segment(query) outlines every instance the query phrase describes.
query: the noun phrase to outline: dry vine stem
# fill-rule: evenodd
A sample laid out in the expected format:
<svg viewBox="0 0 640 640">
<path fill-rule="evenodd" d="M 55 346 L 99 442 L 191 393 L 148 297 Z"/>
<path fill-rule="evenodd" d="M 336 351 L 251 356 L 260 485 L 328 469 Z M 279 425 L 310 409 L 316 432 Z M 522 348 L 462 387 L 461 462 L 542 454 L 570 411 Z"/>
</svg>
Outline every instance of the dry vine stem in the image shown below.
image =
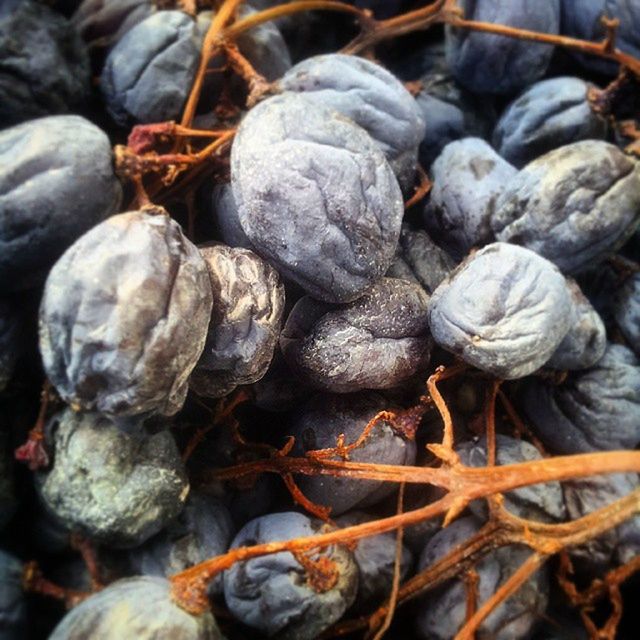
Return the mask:
<svg viewBox="0 0 640 640">
<path fill-rule="evenodd" d="M 527 485 L 616 472 L 640 472 L 640 452 L 622 451 L 555 457 L 514 465 L 495 467 L 494 403 L 498 394 L 512 420 L 515 413 L 496 382 L 487 397 L 488 467 L 471 468 L 461 464 L 453 448 L 453 426 L 448 409 L 435 384 L 453 372 L 440 370 L 428 385 L 431 399 L 444 420 L 443 442 L 429 444 L 429 449 L 443 463 L 437 468 L 349 462 L 349 452 L 366 438 L 367 429 L 356 443 L 337 442 L 335 448 L 310 453 L 304 458 L 288 457 L 292 442 L 277 454 L 271 451 L 268 457 L 209 474 L 219 480 L 240 478 L 270 471 L 281 475 L 297 502 L 321 516 L 320 506 L 309 503 L 296 486 L 292 474 L 325 475 L 406 483 L 429 483 L 449 492 L 442 498 L 420 509 L 309 537 L 239 548 L 190 568 L 172 578 L 172 595 L 179 605 L 196 614 L 207 608 L 206 587 L 211 578 L 237 562 L 287 550 L 297 555 L 334 544 L 342 544 L 396 529 L 399 538 L 404 527 L 442 515 L 445 525 L 475 499 L 487 498 L 490 505 L 490 519 L 480 532 L 403 585 L 394 587 L 390 604 L 383 605 L 373 616 L 340 624 L 332 631 L 366 629 L 376 638 L 382 637 L 397 604 L 472 569 L 477 560 L 492 550 L 508 544 L 523 544 L 532 549 L 532 555 L 486 602 L 478 606 L 470 592 L 468 617 L 457 638 L 471 639 L 483 620 L 551 556 L 571 546 L 582 544 L 640 512 L 640 490 L 573 522 L 551 525 L 520 519 L 503 510 L 500 494 Z M 213 18 L 203 44 L 200 64 L 179 127 L 175 130 L 173 154 L 144 157 L 153 172 L 172 164 L 169 179 L 188 167 L 194 176 L 215 151 L 227 150 L 233 132 L 222 134 L 208 147 L 197 153 L 180 153 L 189 137 L 200 137 L 190 129 L 208 64 L 215 53 L 225 49 L 231 57 L 231 66 L 248 81 L 251 99 L 262 84 L 234 47 L 235 39 L 242 33 L 262 23 L 299 12 L 321 9 L 351 14 L 359 23 L 362 31 L 342 52 L 350 54 L 368 54 L 385 40 L 440 24 L 558 46 L 614 61 L 621 66 L 621 74 L 640 79 L 640 60 L 615 49 L 616 21 L 607 21 L 604 41 L 594 42 L 465 19 L 455 0 L 437 0 L 417 10 L 385 20 L 375 20 L 370 13 L 341 2 L 329 0 L 303 0 L 281 5 L 236 20 L 236 11 L 243 0 L 224 0 Z M 614 598 L 619 582 L 607 577 L 602 588 L 595 588 L 585 596 L 590 604 L 607 591 Z M 428 181 L 424 175 L 416 199 L 428 191 Z M 639 567 L 635 565 L 615 575 L 621 580 Z M 628 130 L 633 134 L 638 130 L 630 123 Z M 615 628 L 616 620 L 613 615 L 609 626 Z M 601 99 L 610 97 L 606 89 Z"/>
<path fill-rule="evenodd" d="M 449 490 L 444 497 L 422 508 L 369 522 L 312 536 L 233 549 L 227 553 L 194 566 L 172 578 L 172 596 L 179 605 L 193 613 L 200 613 L 208 607 L 206 588 L 211 579 L 237 562 L 284 551 L 294 552 L 341 544 L 404 527 L 441 515 L 447 519 L 460 513 L 469 502 L 528 485 L 608 473 L 640 470 L 640 452 L 628 451 L 596 453 L 559 457 L 497 467 L 471 468 L 462 464 L 453 450 L 452 425 L 450 413 L 435 384 L 437 380 L 447 377 L 447 371 L 439 370 L 427 383 L 435 403 L 442 416 L 444 424 L 444 443 L 428 447 L 444 461 L 440 468 L 409 467 L 313 458 L 294 458 L 283 456 L 239 465 L 214 474 L 219 479 L 229 479 L 262 472 L 317 474 L 398 482 L 428 483 Z M 459 550 L 460 557 L 449 561 L 448 570 L 437 575 L 440 580 L 452 577 L 490 550 L 506 544 L 525 544 L 540 556 L 540 561 L 568 546 L 582 543 L 621 523 L 640 510 L 640 488 L 615 503 L 573 522 L 556 525 L 548 525 L 518 518 L 500 509 L 478 534 Z M 517 587 L 517 581 L 535 564 L 532 560 L 518 575 L 504 585 L 498 597 L 503 598 Z M 468 623 L 479 624 L 489 611 L 482 606 Z M 406 599 L 406 592 L 400 588 L 397 601 Z M 497 391 L 497 384 L 488 398 L 494 403 Z M 416 594 L 416 583 L 409 580 L 411 594 Z M 486 413 L 492 419 L 492 410 Z M 416 579 L 425 579 L 422 573 Z"/>
</svg>

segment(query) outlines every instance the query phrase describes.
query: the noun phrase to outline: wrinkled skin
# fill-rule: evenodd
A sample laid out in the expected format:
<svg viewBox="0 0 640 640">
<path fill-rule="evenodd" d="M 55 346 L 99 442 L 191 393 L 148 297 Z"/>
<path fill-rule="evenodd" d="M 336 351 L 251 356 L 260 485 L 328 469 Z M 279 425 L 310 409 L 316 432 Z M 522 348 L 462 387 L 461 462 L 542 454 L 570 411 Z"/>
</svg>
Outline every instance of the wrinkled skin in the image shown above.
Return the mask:
<svg viewBox="0 0 640 640">
<path fill-rule="evenodd" d="M 319 395 L 304 405 L 286 433 L 296 438 L 292 455 L 303 456 L 307 451 L 335 447 L 339 436 L 344 433 L 346 445 L 356 442 L 369 422 L 381 411 L 391 409 L 389 401 L 375 393 L 368 392 L 346 396 Z M 354 508 L 374 504 L 394 491 L 396 485 L 379 481 L 318 476 L 298 476 L 297 481 L 304 494 L 315 503 L 331 507 L 331 515 L 336 516 Z M 349 459 L 356 462 L 375 462 L 381 464 L 413 464 L 416 454 L 415 443 L 398 433 L 389 422 L 380 419 L 363 444 L 350 453 Z"/>
<path fill-rule="evenodd" d="M 194 20 L 181 11 L 160 11 L 150 16 L 126 33 L 110 52 L 105 63 L 100 83 L 107 109 L 116 123 L 122 126 L 138 123 L 146 123 L 179 120 L 198 66 L 202 41 L 204 36 Z"/>
<path fill-rule="evenodd" d="M 623 244 L 631 236 L 640 220 L 640 164 L 609 143 L 595 140 L 588 140 L 567 145 L 550 152 L 528 164 L 510 182 L 496 203 L 496 212 L 491 224 L 498 240 L 522 245 L 553 261 L 563 272 L 576 273 L 599 262 Z"/>
<path fill-rule="evenodd" d="M 221 397 L 231 392 L 239 385 L 250 384 L 262 378 L 268 368 L 278 341 L 284 308 L 285 296 L 284 289 L 275 270 L 250 250 L 214 245 L 199 248 L 208 266 L 214 303 L 204 350 L 190 378 L 190 385 L 198 394 L 210 397 Z"/>
<path fill-rule="evenodd" d="M 544 484 L 538 484 L 514 490 L 505 494 L 504 506 L 510 512 L 519 517 L 542 522 L 552 523 L 561 521 L 565 519 L 565 510 L 560 482 L 551 482 Z M 496 434 L 496 465 L 516 464 L 529 461 L 542 459 L 541 455 L 533 445 L 523 440 L 519 440 L 502 434 Z M 468 441 L 455 448 L 463 464 L 474 467 L 487 467 L 486 437 L 482 437 L 479 441 Z M 470 507 L 473 513 L 479 517 L 487 517 L 486 500 L 475 500 Z"/>
<path fill-rule="evenodd" d="M 405 280 L 420 285 L 430 295 L 455 266 L 454 262 L 445 251 L 433 242 L 426 232 L 422 230 L 413 231 L 407 225 L 403 225 L 394 260 L 386 275 L 387 277 Z"/>
<path fill-rule="evenodd" d="M 309 293 L 322 300 L 337 303 L 351 301 L 382 276 L 391 263 L 400 231 L 403 208 L 401 193 L 390 166 L 368 134 L 343 116 L 299 95 L 288 93 L 267 99 L 252 109 L 240 124 L 231 150 L 231 182 L 241 225 L 257 253 L 272 262 L 282 275 L 295 281 Z"/>
<path fill-rule="evenodd" d="M 0 550 L 0 639 L 5 640 L 18 640 L 25 637 L 25 626 L 27 614 L 26 603 L 22 586 L 22 576 L 23 568 L 22 564 L 18 559 L 1 549 Z"/>
<path fill-rule="evenodd" d="M 394 172 L 403 191 L 408 194 L 413 184 L 416 166 L 419 141 L 424 137 L 425 127 L 424 121 L 414 99 L 398 79 L 381 66 L 362 58 L 340 54 L 328 54 L 306 59 L 293 67 L 277 84 L 278 90 L 303 93 L 314 101 L 338 112 L 349 118 L 368 132 L 383 152 Z"/>
<path fill-rule="evenodd" d="M 28 122 L 0 132 L 0 291 L 22 290 L 42 283 L 55 260 L 83 233 L 119 209 L 123 190 L 113 170 L 111 143 L 103 132 L 83 117 L 71 116 L 52 116 Z"/>
<path fill-rule="evenodd" d="M 491 34 L 447 28 L 447 61 L 456 79 L 469 90 L 484 93 L 509 94 L 524 88 L 544 75 L 553 52 L 553 47 Z M 496 2 L 492 0 L 461 0 L 457 5 L 463 10 L 466 19 L 493 23 L 553 34 L 558 34 L 560 25 L 560 0 L 511 0 L 507 2 Z"/>
<path fill-rule="evenodd" d="M 54 417 L 48 427 L 51 434 L 49 445 L 54 449 L 53 465 L 50 470 L 40 472 L 38 486 L 40 494 L 48 508 L 71 530 L 78 530 L 100 542 L 119 547 L 137 546 L 160 530 L 181 512 L 189 487 L 180 456 L 172 436 L 167 430 L 154 435 L 127 435 L 108 419 L 93 413 L 80 414 L 68 409 Z"/>
<path fill-rule="evenodd" d="M 503 379 L 515 379 L 531 374 L 545 364 L 568 332 L 572 316 L 572 302 L 565 279 L 555 266 L 533 252 L 510 244 L 494 243 L 471 255 L 436 289 L 429 302 L 429 323 L 434 340 L 441 346 L 457 355 L 470 364 Z"/>
<path fill-rule="evenodd" d="M 640 516 L 636 515 L 614 529 L 610 530 L 592 541 L 569 550 L 571 558 L 578 570 L 584 571 L 593 576 L 600 576 L 612 566 L 618 566 L 629 561 L 640 553 Z M 568 515 L 572 521 L 598 509 L 609 505 L 638 488 L 638 476 L 634 474 L 612 474 L 605 476 L 599 476 L 563 482 L 564 497 Z"/>
<path fill-rule="evenodd" d="M 497 124 L 493 134 L 493 146 L 502 157 L 516 167 L 520 168 L 544 154 L 561 146 L 587 139 L 603 139 L 608 131 L 606 121 L 594 112 L 587 99 L 588 92 L 592 85 L 577 77 L 558 77 L 537 82 L 527 89 L 506 108 Z"/>
<path fill-rule="evenodd" d="M 390 595 L 395 567 L 396 545 L 396 535 L 394 531 L 358 539 L 353 554 L 359 571 L 358 590 L 356 601 L 356 607 L 374 606 Z M 347 527 L 371 521 L 373 517 L 363 512 L 351 512 L 336 519 L 336 523 L 341 527 Z M 408 577 L 413 565 L 413 553 L 403 544 L 400 569 L 400 578 L 401 582 Z"/>
<path fill-rule="evenodd" d="M 483 96 L 481 104 L 475 96 L 457 84 L 445 66 L 429 72 L 420 79 L 421 87 L 420 93 L 415 98 L 426 124 L 424 137 L 420 145 L 419 156 L 422 166 L 427 170 L 448 144 L 456 140 L 469 137 L 488 138 L 495 120 L 495 111 L 489 97 Z"/>
<path fill-rule="evenodd" d="M 606 347 L 606 331 L 602 319 L 582 292 L 579 286 L 573 279 L 567 277 L 567 283 L 573 303 L 573 318 L 570 324 L 570 329 L 546 365 L 548 367 L 565 370 L 585 369 L 595 365 L 605 353 Z"/>
<path fill-rule="evenodd" d="M 129 553 L 129 565 L 134 574 L 169 577 L 209 558 L 223 554 L 227 551 L 234 532 L 234 527 L 228 510 L 220 500 L 202 493 L 191 492 L 188 497 L 182 512 L 159 533 Z M 222 576 L 218 575 L 210 584 L 209 593 L 218 595 L 222 594 Z"/>
<path fill-rule="evenodd" d="M 212 306 L 211 286 L 206 265 L 197 248 L 184 237 L 179 226 L 161 209 L 155 208 L 113 216 L 80 238 L 60 259 L 49 274 L 40 310 L 40 350 L 47 375 L 65 401 L 84 410 L 96 410 L 109 415 L 130 416 L 152 411 L 171 416 L 183 406 L 188 386 L 188 378 L 203 350 Z"/>
<path fill-rule="evenodd" d="M 556 386 L 537 380 L 528 380 L 523 390 L 522 403 L 531 425 L 542 442 L 552 451 L 559 454 L 571 454 L 606 450 L 633 449 L 640 441 L 640 363 L 632 351 L 621 345 L 609 344 L 604 355 L 594 367 L 570 375 L 565 382 Z"/>
<path fill-rule="evenodd" d="M 600 22 L 603 16 L 620 19 L 620 24 L 616 31 L 616 48 L 635 57 L 640 57 L 640 5 L 634 0 L 561 0 L 562 16 L 562 34 L 570 36 L 595 41 L 602 41 L 606 34 L 605 26 Z M 618 65 L 613 62 L 594 56 L 584 56 L 571 52 L 575 57 L 579 59 L 582 65 L 590 70 L 615 76 L 618 71 Z"/>
<path fill-rule="evenodd" d="M 311 554 L 311 559 L 328 558 L 338 572 L 337 584 L 326 591 L 316 591 L 309 582 L 305 570 L 288 551 L 256 558 L 236 564 L 224 573 L 224 587 L 226 604 L 234 616 L 243 623 L 279 640 L 311 640 L 339 619 L 355 599 L 358 580 L 358 571 L 351 552 L 343 546 L 332 546 Z M 322 522 L 297 513 L 286 512 L 272 514 L 253 520 L 242 528 L 232 543 L 231 548 L 290 539 L 318 534 L 323 526 Z"/>
<path fill-rule="evenodd" d="M 480 247 L 492 241 L 491 218 L 495 209 L 496 201 L 517 172 L 515 168 L 501 158 L 485 141 L 478 138 L 466 138 L 447 145 L 432 166 L 432 176 L 433 186 L 424 211 L 423 220 L 428 233 L 452 255 L 459 259 L 465 256 L 472 247 Z"/>
<path fill-rule="evenodd" d="M 53 631 L 50 640 L 79 640 L 90 637 L 95 640 L 121 640 L 125 638 L 135 638 L 141 640 L 157 640 L 163 638 L 181 640 L 224 640 L 210 611 L 194 617 L 179 607 L 171 598 L 169 580 L 157 577 L 136 577 L 118 580 L 92 596 L 70 611 Z"/>
<path fill-rule="evenodd" d="M 517 592 L 493 611 L 482 624 L 476 633 L 477 640 L 511 640 L 527 637 L 547 607 L 549 595 L 549 572 L 543 567 L 524 583 Z M 422 599 L 415 618 L 416 630 L 419 636 L 427 640 L 451 640 L 464 623 L 466 611 L 465 587 L 461 580 L 456 579 L 446 583 L 435 591 L 430 592 Z M 513 545 L 500 548 L 483 557 L 474 567 L 479 576 L 477 606 L 482 605 L 517 569 L 532 553 L 527 547 Z M 476 533 L 482 523 L 471 516 L 458 520 L 436 534 L 425 546 L 418 564 L 418 570 L 425 569 Z"/>
<path fill-rule="evenodd" d="M 636 273 L 627 279 L 623 285 L 616 293 L 614 304 L 614 314 L 617 325 L 628 342 L 629 346 L 634 350 L 637 355 L 640 355 L 640 273 Z"/>
<path fill-rule="evenodd" d="M 308 296 L 298 301 L 290 313 L 280 337 L 281 350 L 290 367 L 310 386 L 338 393 L 346 393 L 363 389 L 384 389 L 399 385 L 428 364 L 431 350 L 427 316 L 428 295 L 420 286 L 403 280 L 384 278 L 372 287 L 360 298 L 354 302 L 337 308 L 321 303 Z"/>
<path fill-rule="evenodd" d="M 0 72 L 0 128 L 51 114 L 65 113 L 82 107 L 90 95 L 90 73 L 88 56 L 85 47 L 69 22 L 60 15 L 40 3 L 25 0 L 6 13 L 0 11 L 0 58 L 2 65 Z"/>
</svg>

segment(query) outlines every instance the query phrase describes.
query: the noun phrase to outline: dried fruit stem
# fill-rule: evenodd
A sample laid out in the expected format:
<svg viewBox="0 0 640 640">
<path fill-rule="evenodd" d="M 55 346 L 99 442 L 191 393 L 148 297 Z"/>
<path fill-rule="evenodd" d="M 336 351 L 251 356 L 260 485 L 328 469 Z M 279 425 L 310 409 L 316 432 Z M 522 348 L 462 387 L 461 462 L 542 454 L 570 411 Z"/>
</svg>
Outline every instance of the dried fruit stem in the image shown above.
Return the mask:
<svg viewBox="0 0 640 640">
<path fill-rule="evenodd" d="M 538 553 L 533 553 L 492 595 L 489 599 L 488 598 L 469 620 L 463 626 L 455 637 L 455 640 L 473 640 L 475 633 L 479 628 L 483 621 L 501 604 L 511 596 L 515 594 L 522 585 L 542 566 L 549 556 Z"/>
<path fill-rule="evenodd" d="M 196 108 L 200 95 L 206 71 L 214 49 L 214 44 L 219 37 L 225 25 L 232 19 L 235 12 L 243 0 L 224 0 L 218 11 L 214 15 L 210 26 L 208 30 L 203 43 L 199 67 L 196 74 L 183 114 L 180 125 L 187 127 L 191 127 Z"/>
</svg>

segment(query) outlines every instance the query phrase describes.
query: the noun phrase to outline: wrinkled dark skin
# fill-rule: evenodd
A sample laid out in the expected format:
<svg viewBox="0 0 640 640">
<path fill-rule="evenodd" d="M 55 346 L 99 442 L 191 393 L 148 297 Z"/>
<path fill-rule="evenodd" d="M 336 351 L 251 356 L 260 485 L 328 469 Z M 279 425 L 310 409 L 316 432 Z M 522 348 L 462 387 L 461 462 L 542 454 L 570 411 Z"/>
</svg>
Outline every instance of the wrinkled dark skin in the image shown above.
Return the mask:
<svg viewBox="0 0 640 640">
<path fill-rule="evenodd" d="M 524 88 L 544 75 L 553 52 L 553 47 L 492 34 L 447 28 L 447 61 L 456 79 L 469 90 L 484 93 L 509 94 Z M 466 19 L 487 22 L 547 33 L 558 34 L 560 25 L 560 0 L 548 0 L 532 2 L 528 0 L 510 0 L 506 2 L 496 2 L 492 0 L 460 0 L 457 5 L 463 10 Z"/>
<path fill-rule="evenodd" d="M 0 11 L 0 59 L 2 63 L 0 70 L 0 129 L 27 120 L 52 114 L 65 113 L 82 107 L 90 95 L 90 76 L 89 61 L 86 48 L 67 20 L 41 3 L 24 0 L 6 13 Z"/>
<path fill-rule="evenodd" d="M 78 640 L 89 637 L 96 640 L 121 640 L 125 638 L 135 638 L 141 640 L 156 640 L 163 638 L 198 640 L 224 640 L 210 611 L 194 617 L 181 608 L 171 599 L 170 582 L 163 578 L 146 576 L 118 580 L 92 596 L 70 611 L 53 631 L 50 640 Z"/>
<path fill-rule="evenodd" d="M 25 637 L 25 625 L 27 617 L 26 602 L 22 586 L 22 575 L 23 567 L 21 561 L 0 548 L 0 637 L 4 640 L 18 640 Z"/>
<path fill-rule="evenodd" d="M 549 576 L 547 568 L 543 567 L 524 583 L 517 592 L 495 609 L 482 624 L 476 633 L 477 640 L 510 640 L 527 637 L 547 607 L 549 595 Z M 465 586 L 461 580 L 456 579 L 446 583 L 441 587 L 422 598 L 415 619 L 415 627 L 419 637 L 428 640 L 451 640 L 464 623 L 466 611 Z M 513 545 L 500 548 L 483 557 L 474 567 L 479 576 L 477 606 L 482 605 L 530 555 L 531 551 L 525 547 Z M 426 568 L 477 532 L 483 522 L 471 517 L 464 517 L 438 532 L 425 546 L 418 564 L 418 570 Z"/>
<path fill-rule="evenodd" d="M 311 294 L 324 301 L 338 303 L 354 300 L 383 275 L 392 262 L 403 214 L 403 205 L 400 189 L 388 163 L 366 132 L 338 113 L 329 110 L 300 95 L 289 93 L 267 99 L 252 109 L 240 124 L 231 151 L 231 182 L 241 224 L 256 252 L 274 264 L 283 277 L 290 278 Z"/>
<path fill-rule="evenodd" d="M 614 529 L 607 532 L 586 544 L 570 550 L 571 558 L 577 570 L 585 572 L 592 576 L 601 576 L 608 568 L 626 563 L 640 553 L 640 516 L 636 515 Z M 634 474 L 613 474 L 563 482 L 564 497 L 568 515 L 571 520 L 579 518 L 595 510 L 611 504 L 632 492 L 638 485 L 638 476 Z"/>
<path fill-rule="evenodd" d="M 191 492 L 180 515 L 166 526 L 162 531 L 148 540 L 141 546 L 131 550 L 129 554 L 129 565 L 134 575 L 140 575 L 168 577 L 207 559 L 226 553 L 234 533 L 234 527 L 228 510 L 220 500 L 203 493 Z M 222 575 L 210 583 L 209 592 L 219 596 L 222 592 Z"/>
<path fill-rule="evenodd" d="M 459 261 L 474 247 L 478 248 L 492 241 L 491 219 L 495 210 L 496 201 L 518 171 L 502 158 L 485 141 L 478 138 L 464 138 L 446 146 L 433 164 L 431 174 L 433 186 L 425 206 L 423 217 L 425 227 L 430 236 Z"/>
<path fill-rule="evenodd" d="M 53 467 L 39 474 L 38 483 L 39 492 L 46 505 L 69 529 L 79 531 L 98 541 L 117 547 L 129 547 L 139 545 L 160 530 L 181 512 L 187 495 L 189 486 L 180 456 L 170 431 L 162 431 L 153 436 L 124 434 L 114 423 L 98 414 L 81 414 L 67 409 L 53 418 L 48 428 L 52 433 L 50 445 L 54 451 Z"/>
<path fill-rule="evenodd" d="M 521 378 L 532 373 L 545 364 L 569 330 L 572 311 L 571 297 L 564 277 L 553 264 L 531 251 L 505 243 L 494 243 L 471 255 L 436 289 L 429 302 L 429 320 L 431 332 L 436 343 L 457 355 L 470 364 L 503 379 Z"/>
<path fill-rule="evenodd" d="M 0 131 L 0 291 L 22 290 L 41 284 L 56 259 L 83 233 L 119 209 L 123 190 L 114 172 L 111 145 L 105 133 L 84 118 L 69 115 L 42 118 Z"/>
<path fill-rule="evenodd" d="M 431 345 L 428 328 L 427 313 L 428 295 L 420 286 L 403 280 L 384 278 L 372 287 L 360 299 L 338 308 L 318 302 L 307 295 L 298 301 L 290 313 L 280 338 L 281 349 L 290 367 L 310 386 L 338 393 L 346 393 L 363 389 L 383 389 L 397 386 L 427 366 L 430 357 Z"/>
<path fill-rule="evenodd" d="M 544 154 L 561 146 L 586 139 L 604 139 L 607 132 L 607 121 L 595 113 L 588 101 L 588 91 L 594 86 L 577 77 L 568 76 L 543 80 L 532 85 L 516 98 L 504 111 L 494 130 L 492 142 L 498 153 L 514 166 L 520 168 Z"/>
<path fill-rule="evenodd" d="M 234 616 L 244 624 L 279 640 L 312 640 L 340 618 L 355 599 L 358 581 L 358 570 L 352 554 L 343 546 L 333 546 L 312 553 L 311 557 L 317 559 L 324 556 L 334 562 L 339 574 L 337 583 L 329 591 L 317 592 L 309 583 L 304 569 L 289 552 L 283 552 L 238 563 L 224 573 L 224 587 L 226 604 Z M 251 521 L 241 529 L 231 544 L 231 548 L 308 536 L 321 532 L 324 523 L 293 512 L 285 512 L 267 515 Z"/>
<path fill-rule="evenodd" d="M 202 41 L 204 35 L 192 18 L 179 11 L 161 11 L 150 16 L 126 33 L 110 52 L 106 60 L 101 78 L 100 85 L 107 109 L 116 123 L 123 126 L 139 123 L 161 122 L 171 120 L 179 120 L 198 66 Z"/>
<path fill-rule="evenodd" d="M 278 341 L 284 308 L 285 296 L 284 288 L 275 269 L 250 250 L 219 245 L 213 245 L 199 248 L 208 266 L 214 303 L 204 350 L 190 378 L 190 387 L 199 394 L 210 397 L 221 397 L 230 393 L 239 385 L 250 384 L 262 378 L 268 368 Z"/>
<path fill-rule="evenodd" d="M 376 393 L 365 392 L 346 396 L 318 395 L 304 405 L 295 417 L 286 434 L 295 436 L 294 454 L 302 457 L 307 451 L 335 447 L 339 436 L 344 433 L 346 444 L 354 443 L 360 436 L 368 423 L 380 411 L 392 409 L 388 400 Z M 360 508 L 374 504 L 394 491 L 396 485 L 377 481 L 318 476 L 298 476 L 297 481 L 304 494 L 315 503 L 331 507 L 331 516 L 337 516 L 356 507 Z M 380 420 L 361 446 L 351 451 L 349 459 L 358 462 L 375 462 L 381 464 L 413 464 L 416 454 L 415 443 L 396 431 L 388 421 Z"/>
<path fill-rule="evenodd" d="M 557 386 L 535 379 L 529 380 L 523 390 L 522 402 L 527 416 L 537 435 L 550 450 L 558 454 L 570 454 L 606 450 L 633 449 L 640 441 L 640 363 L 632 351 L 621 345 L 609 344 L 604 355 L 593 368 L 571 374 L 566 381 Z"/>
<path fill-rule="evenodd" d="M 507 510 L 519 517 L 536 521 L 551 523 L 565 520 L 565 510 L 560 482 L 531 485 L 504 494 L 504 505 Z M 543 457 L 533 445 L 523 440 L 519 440 L 502 434 L 496 434 L 496 465 L 516 464 L 533 460 L 539 460 Z M 476 441 L 470 441 L 460 444 L 456 449 L 464 465 L 475 467 L 487 467 L 486 437 Z M 475 515 L 483 518 L 487 517 L 486 500 L 477 500 L 472 503 L 470 508 Z"/>
<path fill-rule="evenodd" d="M 611 144 L 596 140 L 586 140 L 561 147 L 538 158 L 523 168 L 510 182 L 496 203 L 496 212 L 491 224 L 498 240 L 523 245 L 555 263 L 563 272 L 575 273 L 592 266 L 620 247 L 633 233 L 640 220 L 640 164 Z"/>
<path fill-rule="evenodd" d="M 394 531 L 359 539 L 352 553 L 359 570 L 358 592 L 355 607 L 374 606 L 390 594 L 395 568 L 396 544 L 396 535 Z M 336 524 L 341 527 L 351 526 L 371 521 L 375 518 L 361 511 L 353 511 L 336 519 Z M 410 575 L 413 564 L 413 553 L 403 544 L 400 569 L 400 578 L 401 582 Z"/>
<path fill-rule="evenodd" d="M 384 68 L 366 59 L 342 54 L 328 54 L 306 59 L 287 72 L 277 84 L 278 90 L 303 93 L 314 101 L 338 112 L 349 118 L 368 132 L 383 152 L 394 172 L 403 191 L 408 194 L 413 184 L 417 160 L 418 143 L 424 136 L 425 126 L 424 121 L 414 99 L 400 82 Z"/>
<path fill-rule="evenodd" d="M 562 370 L 568 370 L 585 369 L 595 365 L 604 354 L 607 346 L 605 325 L 597 312 L 582 292 L 578 284 L 571 278 L 566 278 L 573 305 L 572 319 L 569 330 L 552 356 L 547 362 L 545 366 Z"/>
<path fill-rule="evenodd" d="M 426 232 L 422 230 L 413 231 L 407 225 L 403 225 L 394 261 L 386 274 L 387 277 L 400 279 L 419 284 L 427 293 L 431 294 L 445 277 L 452 271 L 455 265 L 453 260 L 446 252 L 433 242 Z"/>
<path fill-rule="evenodd" d="M 614 314 L 617 325 L 626 339 L 629 346 L 634 350 L 637 355 L 640 355 L 640 273 L 636 273 L 628 278 L 616 293 L 614 301 Z"/>
<path fill-rule="evenodd" d="M 62 397 L 70 404 L 111 415 L 128 416 L 153 411 L 171 416 L 181 408 L 186 396 L 189 376 L 203 350 L 212 306 L 211 286 L 206 265 L 197 248 L 184 237 L 179 226 L 161 208 L 119 214 L 97 226 L 75 243 L 56 264 L 48 277 L 40 312 L 40 348 L 46 373 Z"/>
</svg>

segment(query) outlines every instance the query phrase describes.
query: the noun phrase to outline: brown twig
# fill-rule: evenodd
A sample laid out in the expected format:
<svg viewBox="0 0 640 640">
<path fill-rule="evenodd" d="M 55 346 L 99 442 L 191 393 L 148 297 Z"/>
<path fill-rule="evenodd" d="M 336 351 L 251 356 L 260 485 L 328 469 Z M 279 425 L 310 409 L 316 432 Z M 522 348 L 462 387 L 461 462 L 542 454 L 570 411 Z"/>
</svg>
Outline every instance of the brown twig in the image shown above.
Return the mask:
<svg viewBox="0 0 640 640">
<path fill-rule="evenodd" d="M 396 533 L 396 540 L 393 577 L 391 590 L 388 607 L 382 624 L 378 630 L 372 635 L 371 640 L 381 640 L 390 626 L 394 616 L 400 583 L 403 546 L 403 536 L 404 530 L 402 526 L 399 526 Z M 401 484 L 398 492 L 397 515 L 400 515 L 403 511 L 404 491 L 405 485 Z"/>
<path fill-rule="evenodd" d="M 50 597 L 62 601 L 68 609 L 72 608 L 91 595 L 91 594 L 62 587 L 44 578 L 40 569 L 36 561 L 32 561 L 25 564 L 23 571 L 22 583 L 24 591 Z"/>
</svg>

